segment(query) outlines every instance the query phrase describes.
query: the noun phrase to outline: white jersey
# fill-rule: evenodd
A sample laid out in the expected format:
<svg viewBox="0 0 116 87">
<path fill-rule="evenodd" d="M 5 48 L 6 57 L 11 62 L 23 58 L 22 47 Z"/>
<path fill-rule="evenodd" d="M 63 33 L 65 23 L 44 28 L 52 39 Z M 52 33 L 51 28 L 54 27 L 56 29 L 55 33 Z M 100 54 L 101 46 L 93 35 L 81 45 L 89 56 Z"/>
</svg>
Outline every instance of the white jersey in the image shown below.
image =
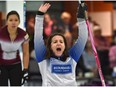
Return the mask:
<svg viewBox="0 0 116 87">
<path fill-rule="evenodd" d="M 43 85 L 46 86 L 44 85 L 51 86 L 65 86 L 63 85 L 68 86 L 75 86 L 77 85 L 76 82 L 75 70 L 76 66 L 77 63 L 71 58 L 69 57 L 70 58 L 66 58 L 68 59 L 64 62 L 60 60 L 53 58 L 48 59 L 44 60 L 41 62 L 39 64 L 40 71 L 43 79 Z"/>
<path fill-rule="evenodd" d="M 23 44 L 27 43 L 29 40 L 28 34 L 22 29 L 18 27 L 17 30 L 18 33 L 14 41 L 11 41 L 10 36 L 8 32 L 8 28 L 7 27 L 9 26 L 4 26 L 4 27 L 0 29 L 0 65 L 9 65 L 16 64 L 21 62 L 19 52 L 19 50 L 22 45 Z"/>
<path fill-rule="evenodd" d="M 39 15 L 37 15 L 36 18 L 35 25 L 35 29 L 34 42 L 36 58 L 38 62 L 40 70 L 40 72 L 42 76 L 43 86 L 76 86 L 77 84 L 76 85 L 76 80 L 75 71 L 76 65 L 82 53 L 86 43 L 88 37 L 88 33 L 86 23 L 84 19 L 78 19 L 79 23 L 79 35 L 78 39 L 69 51 L 69 56 L 66 61 L 62 61 L 58 59 L 54 58 L 44 59 L 45 57 L 46 51 L 46 47 L 44 43 L 43 36 L 43 16 Z"/>
</svg>

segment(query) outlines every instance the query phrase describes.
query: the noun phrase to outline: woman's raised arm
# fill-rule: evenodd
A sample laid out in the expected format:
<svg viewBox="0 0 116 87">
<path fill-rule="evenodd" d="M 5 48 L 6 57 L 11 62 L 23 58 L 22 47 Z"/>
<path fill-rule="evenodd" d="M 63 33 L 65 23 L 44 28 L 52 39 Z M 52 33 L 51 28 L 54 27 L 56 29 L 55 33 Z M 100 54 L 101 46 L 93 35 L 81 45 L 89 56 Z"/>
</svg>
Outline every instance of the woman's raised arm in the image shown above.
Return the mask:
<svg viewBox="0 0 116 87">
<path fill-rule="evenodd" d="M 86 18 L 85 11 L 87 11 L 87 6 L 83 3 L 81 4 L 79 6 L 78 13 L 77 17 L 79 25 L 78 28 L 79 26 L 78 30 L 79 28 L 79 34 L 78 38 L 73 46 L 69 51 L 70 56 L 71 56 L 77 63 L 85 47 L 88 37 L 88 31 L 86 23 Z M 83 7 L 82 5 L 83 4 Z"/>
<path fill-rule="evenodd" d="M 44 16 L 43 18 L 44 14 L 44 12 L 45 14 L 48 9 L 49 9 L 50 5 L 49 3 L 44 3 L 46 4 L 43 4 L 39 7 L 38 12 L 35 19 L 35 26 L 34 39 L 34 46 L 36 58 L 38 62 L 40 62 L 44 59 L 46 51 L 45 42 L 44 44 L 43 35 L 43 22 Z"/>
</svg>

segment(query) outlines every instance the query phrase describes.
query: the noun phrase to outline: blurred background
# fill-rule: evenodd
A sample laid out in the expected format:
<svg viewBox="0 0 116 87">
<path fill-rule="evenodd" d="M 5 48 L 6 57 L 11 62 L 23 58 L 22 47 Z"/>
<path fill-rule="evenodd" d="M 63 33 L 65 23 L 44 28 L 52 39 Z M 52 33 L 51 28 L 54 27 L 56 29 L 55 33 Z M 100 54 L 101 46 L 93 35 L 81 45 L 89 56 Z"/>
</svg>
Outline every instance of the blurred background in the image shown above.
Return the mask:
<svg viewBox="0 0 116 87">
<path fill-rule="evenodd" d="M 114 1 L 86 1 L 87 7 L 88 5 L 88 10 L 89 20 L 92 31 L 95 44 L 99 57 L 103 74 L 105 78 L 106 84 L 110 86 L 115 86 L 116 84 L 116 2 Z M 26 1 L 26 5 L 25 6 L 23 1 L 24 0 L 20 1 L 0 1 L 0 27 L 4 26 L 5 25 L 5 21 L 6 13 L 13 9 L 16 9 L 19 13 L 22 19 L 21 18 L 21 23 L 20 27 L 22 27 L 26 30 L 29 35 L 30 39 L 30 55 L 29 74 L 29 81 L 24 85 L 31 86 L 40 86 L 42 81 L 41 78 L 41 74 L 40 74 L 38 65 L 35 58 L 34 45 L 34 41 L 33 43 L 34 37 L 34 31 L 35 17 L 38 9 L 40 5 L 46 2 L 47 1 Z M 60 29 L 59 32 L 63 32 L 67 40 L 68 44 L 68 48 L 70 48 L 78 37 L 78 22 L 76 14 L 77 14 L 77 9 L 78 3 L 74 1 L 50 1 L 48 2 L 52 5 L 51 6 L 47 13 L 45 14 L 44 19 L 44 38 L 45 42 L 46 40 L 50 34 L 51 34 L 56 31 L 54 30 Z M 99 75 L 96 64 L 96 62 L 90 41 L 89 37 L 84 51 L 81 57 L 78 62 L 76 70 L 77 82 L 79 86 L 97 86 L 101 85 L 101 81 Z M 24 9 L 26 10 L 26 16 L 24 13 Z M 24 20 L 25 22 L 26 20 L 26 26 L 25 24 Z"/>
</svg>

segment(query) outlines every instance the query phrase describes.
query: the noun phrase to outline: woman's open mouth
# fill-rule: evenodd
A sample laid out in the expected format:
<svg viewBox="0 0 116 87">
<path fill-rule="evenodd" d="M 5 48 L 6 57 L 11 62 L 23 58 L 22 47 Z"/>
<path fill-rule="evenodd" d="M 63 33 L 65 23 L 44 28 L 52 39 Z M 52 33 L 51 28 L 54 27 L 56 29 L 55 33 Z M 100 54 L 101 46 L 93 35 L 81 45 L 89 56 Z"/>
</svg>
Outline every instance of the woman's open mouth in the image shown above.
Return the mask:
<svg viewBox="0 0 116 87">
<path fill-rule="evenodd" d="M 59 52 L 61 51 L 61 48 L 59 48 L 55 49 Z"/>
</svg>

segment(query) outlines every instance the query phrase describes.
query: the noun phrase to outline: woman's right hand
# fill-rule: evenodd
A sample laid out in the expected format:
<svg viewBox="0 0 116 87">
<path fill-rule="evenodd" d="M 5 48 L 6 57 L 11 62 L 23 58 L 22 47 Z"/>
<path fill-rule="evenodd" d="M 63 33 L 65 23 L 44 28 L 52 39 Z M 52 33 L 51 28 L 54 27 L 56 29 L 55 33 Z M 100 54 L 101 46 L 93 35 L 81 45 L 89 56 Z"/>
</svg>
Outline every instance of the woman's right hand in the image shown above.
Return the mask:
<svg viewBox="0 0 116 87">
<path fill-rule="evenodd" d="M 86 4 L 83 2 L 80 4 L 79 3 L 78 11 L 76 12 L 78 12 L 77 16 L 78 18 L 82 18 L 87 19 L 88 18 L 86 13 L 85 13 L 87 10 L 88 9 Z"/>
<path fill-rule="evenodd" d="M 42 4 L 39 8 L 38 11 L 43 12 L 41 13 L 46 13 L 49 8 L 51 5 L 48 3 L 44 3 L 46 4 Z"/>
</svg>

